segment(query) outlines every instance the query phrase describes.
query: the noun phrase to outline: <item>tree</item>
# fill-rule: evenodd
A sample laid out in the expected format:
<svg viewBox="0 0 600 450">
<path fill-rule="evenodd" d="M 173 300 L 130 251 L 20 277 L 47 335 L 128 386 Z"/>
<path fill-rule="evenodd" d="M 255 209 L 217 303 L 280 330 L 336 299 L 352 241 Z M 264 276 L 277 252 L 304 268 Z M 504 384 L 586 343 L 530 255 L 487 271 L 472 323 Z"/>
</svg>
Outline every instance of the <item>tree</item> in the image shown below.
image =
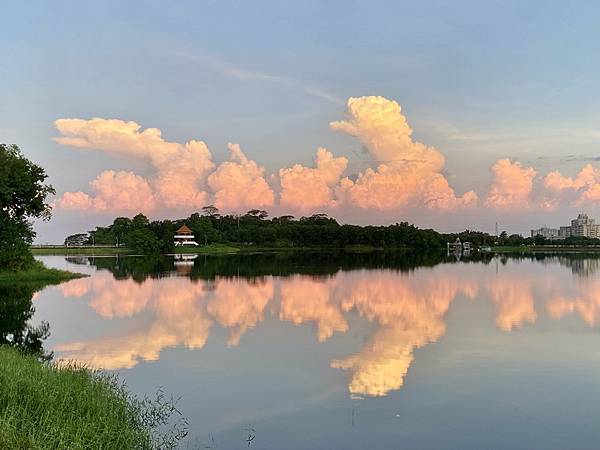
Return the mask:
<svg viewBox="0 0 600 450">
<path fill-rule="evenodd" d="M 126 242 L 127 247 L 134 251 L 135 253 L 144 254 L 156 254 L 160 252 L 161 248 L 161 244 L 155 235 L 147 228 L 136 228 L 127 235 Z"/>
<path fill-rule="evenodd" d="M 150 223 L 148 218 L 143 214 L 139 213 L 132 219 L 131 224 L 132 228 L 136 229 L 141 228 L 147 227 Z"/>
<path fill-rule="evenodd" d="M 251 217 L 255 217 L 259 219 L 260 220 L 262 220 L 268 217 L 268 212 L 264 210 L 254 209 L 250 210 L 246 213 L 246 216 Z"/>
<path fill-rule="evenodd" d="M 115 218 L 111 227 L 111 232 L 114 236 L 114 243 L 118 243 L 124 239 L 128 233 L 132 225 L 132 220 L 128 218 L 124 217 Z"/>
<path fill-rule="evenodd" d="M 18 146 L 12 145 L 0 144 L 0 269 L 18 270 L 25 269 L 33 264 L 33 258 L 29 249 L 35 235 L 30 220 L 38 218 L 48 220 L 51 215 L 51 207 L 46 201 L 47 196 L 55 193 L 54 188 L 45 182 L 47 175 L 43 168 L 35 164 L 23 156 Z"/>
<path fill-rule="evenodd" d="M 87 233 L 79 233 L 71 235 L 70 235 L 65 238 L 64 245 L 69 246 L 79 246 L 84 245 L 88 242 L 89 237 Z"/>
<path fill-rule="evenodd" d="M 274 222 L 283 223 L 287 223 L 293 221 L 295 217 L 292 215 L 283 215 L 273 219 Z"/>
<path fill-rule="evenodd" d="M 207 205 L 202 208 L 202 210 L 204 213 L 206 215 L 210 217 L 218 217 L 219 215 L 219 209 L 213 205 Z"/>
</svg>

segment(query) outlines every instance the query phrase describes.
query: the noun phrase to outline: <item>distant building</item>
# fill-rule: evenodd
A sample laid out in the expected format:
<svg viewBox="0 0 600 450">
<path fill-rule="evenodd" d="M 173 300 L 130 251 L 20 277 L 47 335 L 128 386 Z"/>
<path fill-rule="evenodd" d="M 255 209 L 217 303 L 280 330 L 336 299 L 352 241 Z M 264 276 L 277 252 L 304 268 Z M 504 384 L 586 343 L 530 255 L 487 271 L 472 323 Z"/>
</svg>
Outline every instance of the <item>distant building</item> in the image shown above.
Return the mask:
<svg viewBox="0 0 600 450">
<path fill-rule="evenodd" d="M 600 235 L 600 225 L 596 224 L 594 219 L 590 219 L 586 214 L 579 214 L 577 218 L 571 221 L 570 236 L 574 236 L 595 238 Z"/>
<path fill-rule="evenodd" d="M 596 224 L 594 219 L 589 218 L 587 214 L 581 212 L 576 219 L 571 220 L 571 226 L 562 226 L 558 229 L 545 227 L 531 230 L 531 237 L 534 237 L 538 235 L 550 240 L 561 240 L 572 236 L 594 238 L 600 237 L 600 224 Z"/>
<path fill-rule="evenodd" d="M 200 245 L 194 240 L 194 236 L 192 231 L 193 230 L 189 229 L 185 224 L 179 228 L 176 232 L 174 239 L 174 246 L 184 246 L 189 245 L 196 246 Z"/>
<path fill-rule="evenodd" d="M 542 227 L 543 228 L 536 229 L 532 229 L 531 232 L 531 237 L 541 236 L 545 238 L 546 239 L 552 240 L 559 239 L 560 234 L 559 229 L 554 228 Z"/>
<path fill-rule="evenodd" d="M 571 227 L 569 226 L 561 226 L 559 229 L 559 237 L 560 239 L 564 239 L 567 237 L 571 236 Z"/>
</svg>

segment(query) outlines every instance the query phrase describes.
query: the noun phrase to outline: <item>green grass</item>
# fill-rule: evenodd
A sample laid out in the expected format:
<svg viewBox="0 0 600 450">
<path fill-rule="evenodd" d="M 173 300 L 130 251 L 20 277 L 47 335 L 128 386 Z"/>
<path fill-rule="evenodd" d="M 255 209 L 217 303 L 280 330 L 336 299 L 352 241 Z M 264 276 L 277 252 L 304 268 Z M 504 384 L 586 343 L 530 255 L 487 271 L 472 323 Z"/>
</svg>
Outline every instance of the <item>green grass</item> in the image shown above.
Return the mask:
<svg viewBox="0 0 600 450">
<path fill-rule="evenodd" d="M 31 249 L 32 254 L 37 255 L 104 255 L 127 254 L 135 254 L 132 250 L 122 247 L 59 247 L 38 247 L 32 246 Z M 172 253 L 209 254 L 213 255 L 237 253 L 240 249 L 231 245 L 223 244 L 209 244 L 211 245 L 194 247 L 190 246 L 182 247 L 176 247 Z"/>
<path fill-rule="evenodd" d="M 278 252 L 301 251 L 329 251 L 333 250 L 346 251 L 352 253 L 365 253 L 384 250 L 384 248 L 358 244 L 341 247 L 307 246 L 308 247 L 265 246 L 230 243 L 215 243 L 204 246 L 203 245 L 196 247 L 191 246 L 179 247 L 174 248 L 171 254 L 196 254 L 219 255 L 231 254 L 241 252 L 249 253 L 258 252 Z M 122 247 L 86 247 L 82 248 L 78 247 L 37 247 L 33 246 L 30 251 L 35 255 L 91 255 L 135 254 L 132 250 Z M 393 248 L 387 250 L 406 250 L 406 248 Z"/>
<path fill-rule="evenodd" d="M 123 247 L 59 247 L 61 246 L 53 247 L 41 247 L 33 246 L 29 248 L 34 255 L 103 255 L 126 254 L 131 253 L 131 250 Z"/>
<path fill-rule="evenodd" d="M 130 394 L 116 379 L 81 367 L 65 365 L 61 366 L 40 363 L 34 356 L 24 354 L 14 349 L 0 346 L 0 448 L 21 449 L 132 449 L 173 448 L 178 440 L 185 436 L 186 422 L 181 421 L 169 431 L 158 433 L 158 429 L 165 426 L 177 411 L 172 401 L 164 399 L 160 392 L 154 400 L 141 400 Z"/>
<path fill-rule="evenodd" d="M 33 265 L 30 269 L 22 271 L 0 271 L 0 283 L 33 283 L 56 284 L 71 279 L 84 277 L 88 275 L 50 268 L 48 268 L 38 261 L 35 261 Z"/>
<path fill-rule="evenodd" d="M 175 254 L 208 254 L 212 255 L 227 254 L 236 253 L 240 251 L 240 248 L 225 244 L 208 244 L 210 245 L 196 247 L 190 246 L 183 246 L 175 247 L 172 253 Z"/>
</svg>

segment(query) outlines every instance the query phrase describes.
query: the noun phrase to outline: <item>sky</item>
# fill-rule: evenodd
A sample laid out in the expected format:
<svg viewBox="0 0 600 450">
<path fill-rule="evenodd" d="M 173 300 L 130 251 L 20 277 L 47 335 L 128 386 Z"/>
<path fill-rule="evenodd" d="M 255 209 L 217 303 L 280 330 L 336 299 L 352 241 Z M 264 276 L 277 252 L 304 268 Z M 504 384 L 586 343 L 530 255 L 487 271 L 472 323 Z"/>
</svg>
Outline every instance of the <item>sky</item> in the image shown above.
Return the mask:
<svg viewBox="0 0 600 450">
<path fill-rule="evenodd" d="M 479 1 L 379 2 L 328 1 L 276 2 L 182 1 L 166 6 L 164 2 L 106 2 L 87 3 L 60 1 L 49 6 L 46 2 L 9 2 L 3 5 L 0 49 L 0 141 L 19 144 L 25 155 L 45 168 L 56 191 L 52 221 L 36 224 L 37 242 L 61 242 L 66 235 L 111 223 L 114 217 L 142 212 L 152 218 L 183 217 L 207 204 L 215 204 L 224 212 L 242 213 L 255 207 L 268 210 L 272 215 L 326 213 L 345 223 L 386 224 L 404 220 L 443 231 L 457 231 L 467 228 L 493 232 L 496 220 L 501 230 L 526 234 L 530 228 L 564 225 L 581 210 L 600 218 L 600 81 L 599 30 L 600 6 L 594 2 Z"/>
</svg>

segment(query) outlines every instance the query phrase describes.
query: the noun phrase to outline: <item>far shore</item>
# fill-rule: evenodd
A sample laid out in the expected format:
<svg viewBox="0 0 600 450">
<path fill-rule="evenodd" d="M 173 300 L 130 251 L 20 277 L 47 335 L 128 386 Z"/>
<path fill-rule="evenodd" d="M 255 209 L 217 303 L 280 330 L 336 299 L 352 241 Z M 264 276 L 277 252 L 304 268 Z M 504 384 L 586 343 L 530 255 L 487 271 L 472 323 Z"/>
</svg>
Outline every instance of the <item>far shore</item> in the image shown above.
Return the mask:
<svg viewBox="0 0 600 450">
<path fill-rule="evenodd" d="M 541 245 L 535 246 L 530 245 L 526 246 L 500 246 L 492 247 L 490 251 L 497 253 L 574 253 L 600 253 L 600 246 L 579 246 L 557 245 Z"/>
<path fill-rule="evenodd" d="M 354 245 L 343 247 L 283 247 L 248 245 L 241 245 L 234 243 L 229 244 L 212 244 L 195 247 L 191 246 L 179 247 L 174 248 L 169 254 L 190 254 L 221 255 L 241 253 L 288 252 L 299 251 L 344 251 L 354 253 L 364 253 L 388 250 L 393 251 L 406 251 L 411 249 L 403 248 L 390 248 L 376 247 L 368 245 Z M 55 245 L 37 246 L 35 245 L 30 247 L 31 251 L 33 255 L 72 255 L 95 256 L 128 255 L 135 255 L 134 251 L 126 247 L 106 246 L 67 246 Z"/>
<path fill-rule="evenodd" d="M 406 251 L 411 249 L 403 248 L 393 248 L 375 247 L 368 245 L 356 245 L 339 248 L 325 247 L 282 247 L 247 245 L 233 244 L 210 244 L 205 246 L 191 247 L 193 246 L 178 247 L 168 254 L 188 254 L 221 255 L 244 253 L 286 252 L 303 251 L 345 251 L 351 253 L 365 253 L 383 251 Z M 62 246 L 58 245 L 44 246 L 34 246 L 30 250 L 35 255 L 74 255 L 91 256 L 136 255 L 133 251 L 125 247 L 107 246 Z M 600 253 L 600 246 L 532 245 L 525 246 L 492 246 L 490 253 Z"/>
</svg>

